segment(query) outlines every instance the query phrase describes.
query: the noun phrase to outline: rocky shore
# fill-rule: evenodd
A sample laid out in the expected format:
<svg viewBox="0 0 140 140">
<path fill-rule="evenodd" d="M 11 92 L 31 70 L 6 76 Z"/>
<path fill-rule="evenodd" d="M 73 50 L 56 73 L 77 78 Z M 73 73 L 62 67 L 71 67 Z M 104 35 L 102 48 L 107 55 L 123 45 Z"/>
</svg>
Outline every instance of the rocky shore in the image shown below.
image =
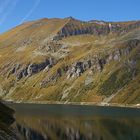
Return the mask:
<svg viewBox="0 0 140 140">
<path fill-rule="evenodd" d="M 15 120 L 13 117 L 14 111 L 15 110 L 13 110 L 1 103 L 0 104 L 0 140 L 18 140 L 13 128 L 11 126 Z"/>
</svg>

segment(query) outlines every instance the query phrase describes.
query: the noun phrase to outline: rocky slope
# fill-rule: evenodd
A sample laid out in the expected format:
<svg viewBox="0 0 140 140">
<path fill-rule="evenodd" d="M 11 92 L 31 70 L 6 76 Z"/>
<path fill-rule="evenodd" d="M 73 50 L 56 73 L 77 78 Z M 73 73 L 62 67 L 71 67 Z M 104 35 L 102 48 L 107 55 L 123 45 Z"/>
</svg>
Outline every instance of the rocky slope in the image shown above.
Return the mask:
<svg viewBox="0 0 140 140">
<path fill-rule="evenodd" d="M 18 140 L 16 135 L 15 134 L 12 129 L 14 128 L 10 128 L 10 126 L 14 121 L 13 114 L 15 112 L 11 109 L 10 109 L 1 103 L 0 104 L 0 140 Z"/>
<path fill-rule="evenodd" d="M 22 24 L 7 32 L 0 35 L 0 96 L 5 100 L 12 100 L 22 102 L 30 101 L 29 102 L 59 101 L 64 103 L 71 102 L 84 102 L 128 104 L 140 104 L 140 34 L 140 21 L 120 22 L 88 21 L 89 22 L 80 21 L 71 17 L 63 19 L 43 19 Z"/>
</svg>

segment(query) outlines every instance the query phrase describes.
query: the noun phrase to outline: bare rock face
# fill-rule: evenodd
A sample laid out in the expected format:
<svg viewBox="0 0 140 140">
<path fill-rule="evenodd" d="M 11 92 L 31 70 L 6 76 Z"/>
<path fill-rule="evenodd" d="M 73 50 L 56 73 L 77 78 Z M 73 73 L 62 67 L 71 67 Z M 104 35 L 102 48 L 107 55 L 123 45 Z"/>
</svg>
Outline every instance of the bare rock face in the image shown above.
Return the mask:
<svg viewBox="0 0 140 140">
<path fill-rule="evenodd" d="M 105 68 L 103 67 L 111 61 L 120 61 L 121 57 L 123 57 L 129 55 L 132 50 L 136 47 L 137 47 L 140 42 L 139 40 L 132 40 L 126 43 L 129 44 L 128 47 L 120 49 L 118 49 L 114 50 L 111 54 L 105 54 L 107 55 L 100 57 L 102 56 L 94 56 L 90 58 L 86 59 L 82 61 L 79 61 L 75 63 L 71 66 L 70 67 L 68 71 L 67 72 L 67 77 L 69 80 L 70 76 L 72 78 L 81 76 L 81 74 L 85 72 L 87 70 L 91 68 L 94 72 L 100 72 Z M 133 60 L 131 61 L 129 61 L 129 65 L 132 65 L 129 67 L 134 67 L 135 63 Z"/>
<path fill-rule="evenodd" d="M 92 58 L 88 58 L 86 61 L 86 59 L 83 61 L 82 62 L 80 61 L 71 66 L 71 67 L 67 72 L 67 76 L 68 74 L 67 78 L 69 79 L 70 77 L 72 78 L 81 76 L 86 70 L 91 69 L 94 71 L 99 72 L 101 72 L 103 68 L 106 63 L 106 60 L 104 58 L 100 58 L 94 57 Z"/>
<path fill-rule="evenodd" d="M 47 61 L 37 64 L 30 64 L 27 69 L 28 76 L 30 76 L 43 70 L 47 67 L 47 68 L 51 68 L 53 65 L 52 59 L 50 57 L 50 60 L 45 60 Z"/>
<path fill-rule="evenodd" d="M 27 67 L 20 70 L 19 69 L 19 73 L 18 71 L 16 75 L 17 80 L 21 80 L 20 79 L 27 76 L 28 75 L 27 70 L 27 68 Z"/>
<path fill-rule="evenodd" d="M 28 76 L 30 76 L 35 73 L 39 72 L 43 70 L 47 67 L 49 66 L 50 68 L 52 66 L 51 62 L 49 60 L 45 60 L 47 61 L 37 64 L 30 64 L 27 69 Z"/>
<path fill-rule="evenodd" d="M 11 68 L 11 72 L 10 70 L 9 74 L 13 74 L 16 73 L 19 68 L 20 68 L 20 64 L 16 64 L 13 68 L 12 70 Z"/>
<path fill-rule="evenodd" d="M 16 64 L 10 71 L 8 75 L 8 76 L 12 74 L 14 74 L 16 76 L 17 80 L 19 80 L 24 77 L 28 76 L 32 76 L 32 75 L 41 71 L 44 70 L 51 68 L 55 63 L 55 61 L 51 58 L 49 59 L 46 60 L 46 61 L 36 64 L 35 63 L 27 65 L 28 66 L 21 66 L 21 64 Z"/>
<path fill-rule="evenodd" d="M 73 18 L 70 18 L 68 23 L 66 24 L 65 25 L 57 34 L 53 39 L 55 40 L 59 40 L 63 38 L 64 37 L 74 36 L 79 35 L 87 34 L 94 35 L 108 35 L 110 33 L 124 34 L 125 33 L 140 26 L 140 22 L 139 21 L 133 24 L 127 25 L 129 26 L 124 26 L 124 25 L 120 23 L 116 23 L 110 22 L 111 23 L 105 22 L 82 22 Z"/>
</svg>

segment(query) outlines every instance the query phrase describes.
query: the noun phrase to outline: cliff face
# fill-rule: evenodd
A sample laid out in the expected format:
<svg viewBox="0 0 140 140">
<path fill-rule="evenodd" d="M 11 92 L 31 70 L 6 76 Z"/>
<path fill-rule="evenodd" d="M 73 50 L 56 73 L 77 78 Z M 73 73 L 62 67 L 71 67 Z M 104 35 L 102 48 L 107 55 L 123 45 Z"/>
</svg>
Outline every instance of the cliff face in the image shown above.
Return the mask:
<svg viewBox="0 0 140 140">
<path fill-rule="evenodd" d="M 0 104 L 0 139 L 3 140 L 17 140 L 17 138 L 15 134 L 14 133 L 13 131 L 12 133 L 10 126 L 14 121 L 13 115 L 14 111 L 11 109 L 10 109 L 1 103 Z"/>
<path fill-rule="evenodd" d="M 57 34 L 57 36 L 55 36 L 55 39 L 59 39 L 64 37 L 80 35 L 86 34 L 95 35 L 108 35 L 110 33 L 121 34 L 132 30 L 135 29 L 140 26 L 140 21 L 127 23 L 115 23 L 109 22 L 111 23 L 105 22 L 96 21 L 84 22 L 80 21 L 73 18 L 69 18 L 68 22 L 64 25 L 64 26 Z"/>
<path fill-rule="evenodd" d="M 70 17 L 71 18 L 59 19 L 43 19 L 36 21 L 23 24 L 1 35 L 0 36 L 0 87 L 0 95 L 3 99 L 7 100 L 39 102 L 44 101 L 78 102 L 114 103 L 131 104 L 138 104 L 140 100 L 140 94 L 139 96 L 140 88 L 139 84 L 140 74 L 140 31 L 140 21 L 122 22 L 113 22 L 95 21 L 83 22 Z"/>
</svg>

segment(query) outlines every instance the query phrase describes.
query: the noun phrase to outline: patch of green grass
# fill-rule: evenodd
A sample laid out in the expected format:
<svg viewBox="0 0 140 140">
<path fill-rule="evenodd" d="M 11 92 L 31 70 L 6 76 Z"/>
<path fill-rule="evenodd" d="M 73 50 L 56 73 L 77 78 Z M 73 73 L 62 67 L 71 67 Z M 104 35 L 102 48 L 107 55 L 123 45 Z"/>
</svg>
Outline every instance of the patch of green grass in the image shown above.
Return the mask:
<svg viewBox="0 0 140 140">
<path fill-rule="evenodd" d="M 129 82 L 132 78 L 133 76 L 133 71 L 131 70 L 127 67 L 122 67 L 110 75 L 110 77 L 106 80 L 104 81 L 102 85 L 100 85 L 99 89 L 99 93 L 103 95 L 109 96 L 114 93 L 116 92 Z"/>
</svg>

